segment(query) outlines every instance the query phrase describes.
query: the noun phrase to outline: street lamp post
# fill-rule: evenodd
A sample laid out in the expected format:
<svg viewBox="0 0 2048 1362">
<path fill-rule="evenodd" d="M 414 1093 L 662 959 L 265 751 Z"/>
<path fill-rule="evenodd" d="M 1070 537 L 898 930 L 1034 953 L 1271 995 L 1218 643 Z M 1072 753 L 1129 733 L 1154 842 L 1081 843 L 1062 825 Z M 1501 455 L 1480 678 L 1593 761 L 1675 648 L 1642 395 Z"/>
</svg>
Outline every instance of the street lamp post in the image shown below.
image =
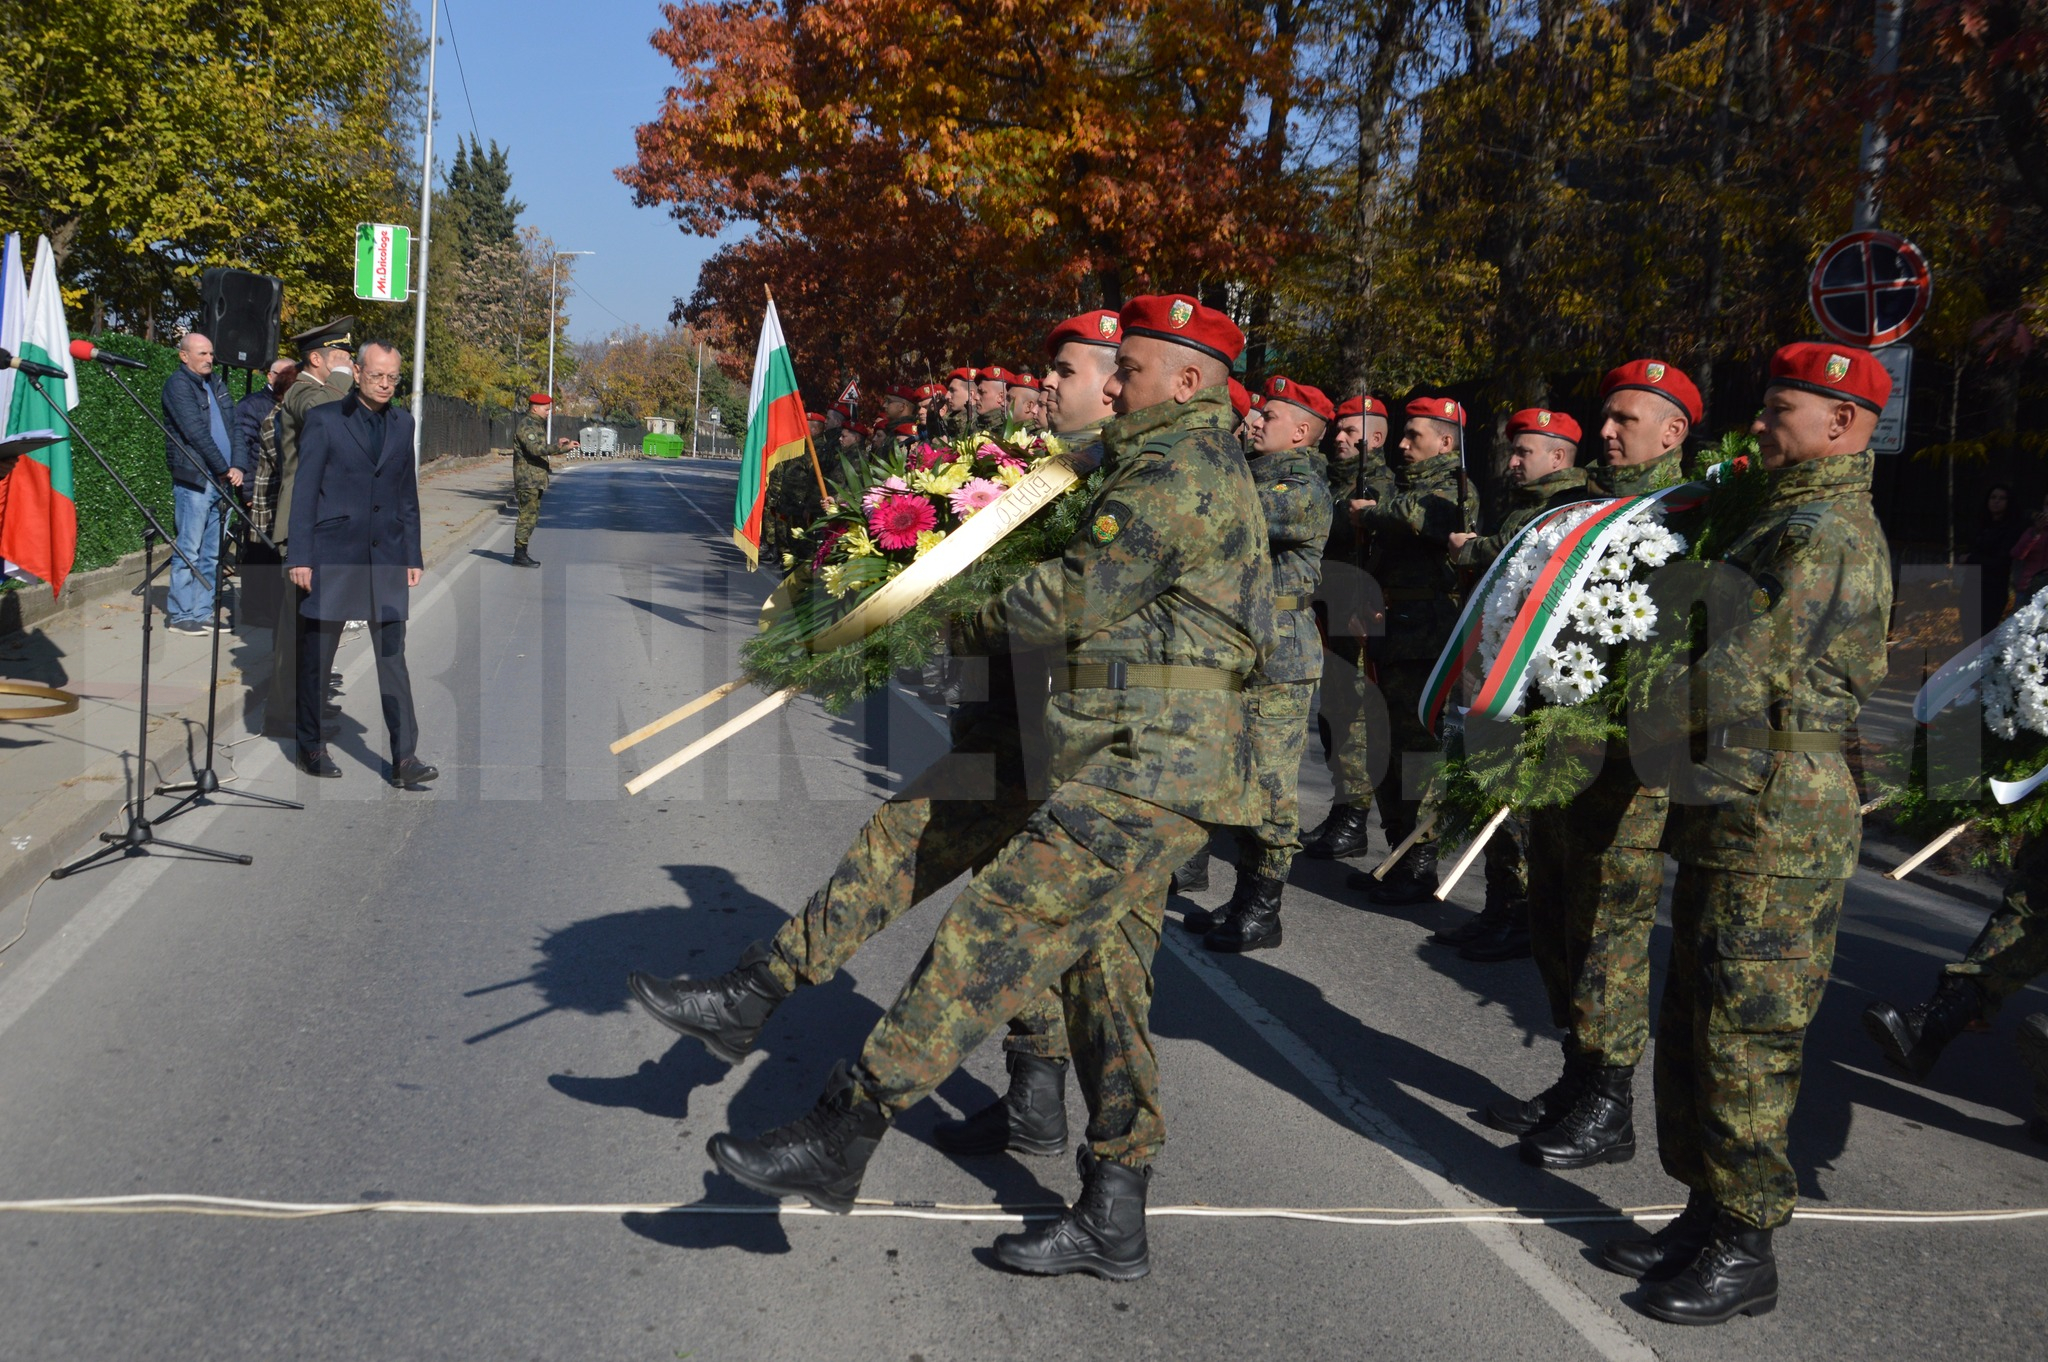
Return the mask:
<svg viewBox="0 0 2048 1362">
<path fill-rule="evenodd" d="M 546 392 L 549 399 L 546 429 L 546 439 L 551 450 L 553 445 L 552 429 L 556 336 L 556 317 L 559 273 L 556 262 L 567 257 L 595 255 L 595 251 L 556 251 L 550 262 L 550 281 L 551 285 L 548 374 Z"/>
</svg>

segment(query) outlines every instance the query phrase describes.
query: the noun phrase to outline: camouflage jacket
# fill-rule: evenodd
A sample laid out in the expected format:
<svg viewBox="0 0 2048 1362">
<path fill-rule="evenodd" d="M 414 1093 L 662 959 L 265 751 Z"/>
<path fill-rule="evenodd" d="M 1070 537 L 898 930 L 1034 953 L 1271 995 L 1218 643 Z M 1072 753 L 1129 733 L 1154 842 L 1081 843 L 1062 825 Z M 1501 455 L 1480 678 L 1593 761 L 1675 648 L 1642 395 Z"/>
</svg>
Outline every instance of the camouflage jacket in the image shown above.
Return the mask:
<svg viewBox="0 0 2048 1362">
<path fill-rule="evenodd" d="M 1325 478 L 1333 509 L 1331 528 L 1324 545 L 1323 557 L 1355 563 L 1358 540 L 1350 520 L 1348 505 L 1359 484 L 1364 455 L 1350 460 L 1331 458 L 1326 461 Z"/>
<path fill-rule="evenodd" d="M 514 470 L 530 476 L 537 475 L 544 481 L 551 470 L 550 455 L 552 451 L 548 443 L 544 423 L 529 414 L 521 420 L 517 426 L 513 448 Z"/>
<path fill-rule="evenodd" d="M 1847 878 L 1855 868 L 1861 835 L 1860 799 L 1841 751 L 1771 751 L 1755 730 L 1843 734 L 1887 673 L 1886 633 L 1892 597 L 1888 547 L 1871 502 L 1873 455 L 1824 457 L 1772 472 L 1769 498 L 1723 560 L 1736 572 L 1717 571 L 1705 589 L 1709 636 L 1689 675 L 1630 725 L 1636 748 L 1704 734 L 1706 755 L 1674 789 L 1672 854 L 1686 864 L 1792 877 Z"/>
<path fill-rule="evenodd" d="M 1228 394 L 1218 386 L 1181 405 L 1166 403 L 1113 420 L 1102 429 L 1106 477 L 1061 559 L 1040 564 L 980 614 L 969 636 L 1006 635 L 1014 646 L 1064 648 L 1072 663 L 1179 664 L 1250 676 L 1274 644 L 1273 586 L 1257 489 L 1233 438 Z M 1239 691 L 1136 687 L 1062 690 L 1048 702 L 1045 719 L 1051 778 L 1117 790 L 1202 821 L 1241 825 L 1256 822 L 1261 804 L 1254 776 L 1245 695 Z"/>
<path fill-rule="evenodd" d="M 1685 480 L 1682 446 L 1644 464 L 1621 467 L 1602 464 L 1586 471 L 1588 485 L 1595 494 L 1610 497 L 1636 496 L 1674 486 Z"/>
<path fill-rule="evenodd" d="M 1393 492 L 1363 513 L 1361 529 L 1373 539 L 1365 567 L 1382 592 L 1385 603 L 1384 633 L 1369 640 L 1372 657 L 1386 661 L 1435 661 L 1455 624 L 1458 612 L 1458 574 L 1447 558 L 1447 537 L 1469 528 L 1469 501 L 1459 498 L 1459 458 L 1452 452 L 1411 465 L 1395 475 Z"/>
<path fill-rule="evenodd" d="M 1471 540 L 1453 554 L 1451 561 L 1459 567 L 1485 568 L 1495 560 L 1507 545 L 1531 520 L 1544 511 L 1593 497 L 1598 494 L 1589 488 L 1587 470 L 1569 467 L 1514 489 L 1509 509 L 1494 533 Z"/>
<path fill-rule="evenodd" d="M 1259 669 L 1260 682 L 1309 682 L 1321 677 L 1322 645 L 1309 604 L 1321 584 L 1323 547 L 1332 522 L 1332 505 L 1324 460 L 1314 448 L 1258 455 L 1249 463 L 1264 515 L 1276 597 L 1292 597 L 1295 604 L 1276 607 L 1274 651 Z"/>
<path fill-rule="evenodd" d="M 276 470 L 274 482 L 268 490 L 275 512 L 269 532 L 276 541 L 283 542 L 289 537 L 291 509 L 298 463 L 298 437 L 307 416 L 314 408 L 343 399 L 353 388 L 353 374 L 331 373 L 325 382 L 303 370 L 280 400 L 269 420 L 275 424 Z"/>
</svg>

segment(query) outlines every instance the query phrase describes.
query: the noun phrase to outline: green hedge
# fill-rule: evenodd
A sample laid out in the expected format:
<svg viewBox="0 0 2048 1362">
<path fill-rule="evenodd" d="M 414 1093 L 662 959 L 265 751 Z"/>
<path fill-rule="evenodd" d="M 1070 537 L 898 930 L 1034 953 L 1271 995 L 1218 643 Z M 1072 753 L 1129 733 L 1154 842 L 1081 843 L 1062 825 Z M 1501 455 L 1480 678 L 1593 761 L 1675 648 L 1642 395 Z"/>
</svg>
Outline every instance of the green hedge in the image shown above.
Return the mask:
<svg viewBox="0 0 2048 1362">
<path fill-rule="evenodd" d="M 70 418 L 135 492 L 154 510 L 167 530 L 174 531 L 171 484 L 161 431 L 125 395 L 99 364 L 80 365 L 80 401 Z M 74 440 L 72 451 L 75 500 L 79 531 L 75 572 L 106 566 L 141 548 L 143 520 L 96 460 Z M 126 336 L 105 334 L 89 338 L 102 349 L 147 363 L 148 371 L 118 370 L 151 412 L 160 415 L 161 388 L 179 363 L 174 348 Z"/>
</svg>

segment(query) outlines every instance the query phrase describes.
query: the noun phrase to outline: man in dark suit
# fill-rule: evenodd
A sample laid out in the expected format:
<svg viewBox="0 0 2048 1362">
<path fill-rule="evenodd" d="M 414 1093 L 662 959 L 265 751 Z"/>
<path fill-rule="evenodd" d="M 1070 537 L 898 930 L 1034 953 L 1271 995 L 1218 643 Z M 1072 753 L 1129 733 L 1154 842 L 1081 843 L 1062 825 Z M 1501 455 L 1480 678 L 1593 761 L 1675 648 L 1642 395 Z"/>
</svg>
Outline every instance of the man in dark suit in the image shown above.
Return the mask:
<svg viewBox="0 0 2048 1362">
<path fill-rule="evenodd" d="M 404 650 L 410 591 L 422 576 L 421 519 L 413 452 L 414 423 L 410 413 L 393 405 L 402 359 L 395 347 L 369 341 L 357 353 L 357 389 L 346 398 L 309 410 L 299 437 L 299 465 L 293 490 L 286 566 L 292 583 L 307 594 L 300 611 L 308 622 L 307 645 L 298 654 L 297 737 L 301 767 L 315 776 L 337 777 L 342 773 L 328 755 L 321 729 L 321 701 L 345 620 L 367 619 L 392 755 L 391 783 L 414 788 L 439 774 L 416 756 L 418 732 Z"/>
</svg>

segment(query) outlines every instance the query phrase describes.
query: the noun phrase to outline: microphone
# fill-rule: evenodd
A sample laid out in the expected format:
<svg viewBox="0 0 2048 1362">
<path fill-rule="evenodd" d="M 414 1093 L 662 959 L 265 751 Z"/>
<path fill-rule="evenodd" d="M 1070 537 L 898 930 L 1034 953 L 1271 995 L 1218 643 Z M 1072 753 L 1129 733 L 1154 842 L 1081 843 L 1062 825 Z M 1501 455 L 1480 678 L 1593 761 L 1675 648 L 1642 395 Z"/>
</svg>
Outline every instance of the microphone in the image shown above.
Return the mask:
<svg viewBox="0 0 2048 1362">
<path fill-rule="evenodd" d="M 0 369 L 12 369 L 32 377 L 57 378 L 70 378 L 69 373 L 65 370 L 30 360 L 16 357 L 4 349 L 0 349 Z"/>
<path fill-rule="evenodd" d="M 148 367 L 144 362 L 97 348 L 89 341 L 81 339 L 70 342 L 70 353 L 75 359 L 96 361 L 106 365 L 143 370 Z"/>
</svg>

